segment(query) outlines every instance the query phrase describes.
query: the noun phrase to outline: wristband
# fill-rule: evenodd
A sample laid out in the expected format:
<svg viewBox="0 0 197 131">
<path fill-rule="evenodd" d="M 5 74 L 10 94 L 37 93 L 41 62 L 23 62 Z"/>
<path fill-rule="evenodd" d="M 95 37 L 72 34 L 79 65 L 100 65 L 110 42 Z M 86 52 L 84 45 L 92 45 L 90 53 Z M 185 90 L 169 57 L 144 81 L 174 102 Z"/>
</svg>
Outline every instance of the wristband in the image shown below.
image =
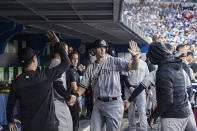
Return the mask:
<svg viewBox="0 0 197 131">
<path fill-rule="evenodd" d="M 140 54 L 136 54 L 131 56 L 133 57 L 133 58 L 139 55 Z"/>
</svg>

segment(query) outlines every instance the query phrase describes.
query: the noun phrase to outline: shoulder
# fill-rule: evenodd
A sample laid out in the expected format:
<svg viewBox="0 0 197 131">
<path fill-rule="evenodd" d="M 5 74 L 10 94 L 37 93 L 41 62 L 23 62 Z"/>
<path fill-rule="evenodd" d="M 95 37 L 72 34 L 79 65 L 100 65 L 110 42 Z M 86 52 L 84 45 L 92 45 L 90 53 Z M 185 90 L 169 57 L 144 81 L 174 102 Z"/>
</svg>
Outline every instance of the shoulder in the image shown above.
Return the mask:
<svg viewBox="0 0 197 131">
<path fill-rule="evenodd" d="M 156 78 L 159 77 L 165 77 L 168 76 L 166 77 L 172 76 L 173 72 L 171 67 L 167 64 L 166 64 L 164 65 L 163 65 L 157 69 L 156 74 Z"/>
<path fill-rule="evenodd" d="M 148 67 L 147 63 L 144 61 L 140 59 L 139 58 L 139 62 L 141 66 L 147 66 Z"/>
<path fill-rule="evenodd" d="M 155 70 L 151 72 L 146 76 L 151 77 L 155 77 L 156 74 L 156 70 Z"/>
<path fill-rule="evenodd" d="M 140 59 L 139 58 L 140 63 L 147 64 L 144 60 Z"/>
<path fill-rule="evenodd" d="M 71 73 L 69 74 L 75 74 L 76 72 L 76 70 L 72 67 L 70 67 L 68 71 Z"/>
<path fill-rule="evenodd" d="M 192 66 L 195 67 L 197 66 L 197 63 L 193 63 Z"/>
<path fill-rule="evenodd" d="M 87 66 L 86 71 L 89 70 L 89 71 L 93 69 L 96 65 L 96 63 L 94 62 L 92 63 L 91 63 Z"/>
<path fill-rule="evenodd" d="M 111 58 L 107 58 L 116 63 L 128 63 L 133 60 L 128 60 L 124 58 L 116 57 L 109 57 Z"/>
</svg>

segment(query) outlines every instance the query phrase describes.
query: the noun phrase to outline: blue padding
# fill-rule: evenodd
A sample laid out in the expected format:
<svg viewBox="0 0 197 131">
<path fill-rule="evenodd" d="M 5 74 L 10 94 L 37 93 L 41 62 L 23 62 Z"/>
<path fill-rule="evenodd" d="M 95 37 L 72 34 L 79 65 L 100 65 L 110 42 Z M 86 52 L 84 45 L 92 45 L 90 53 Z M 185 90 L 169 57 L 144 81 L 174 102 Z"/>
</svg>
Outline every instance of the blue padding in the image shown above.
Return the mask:
<svg viewBox="0 0 197 131">
<path fill-rule="evenodd" d="M 8 97 L 9 93 L 0 93 L 0 123 L 1 125 L 5 125 L 9 124 L 7 123 L 6 114 L 6 109 Z"/>
<path fill-rule="evenodd" d="M 15 29 L 13 30 L 8 31 L 4 33 L 1 35 L 0 36 L 0 54 L 4 53 L 5 48 L 10 39 L 17 34 L 23 32 L 25 30 L 25 26 L 23 25 L 21 25 L 17 24 Z"/>
<path fill-rule="evenodd" d="M 149 44 L 138 44 L 138 46 L 140 49 L 142 53 L 147 53 L 148 52 Z"/>
<path fill-rule="evenodd" d="M 0 22 L 0 35 L 1 35 L 7 32 L 15 29 L 16 27 L 16 23 L 14 22 Z"/>
</svg>

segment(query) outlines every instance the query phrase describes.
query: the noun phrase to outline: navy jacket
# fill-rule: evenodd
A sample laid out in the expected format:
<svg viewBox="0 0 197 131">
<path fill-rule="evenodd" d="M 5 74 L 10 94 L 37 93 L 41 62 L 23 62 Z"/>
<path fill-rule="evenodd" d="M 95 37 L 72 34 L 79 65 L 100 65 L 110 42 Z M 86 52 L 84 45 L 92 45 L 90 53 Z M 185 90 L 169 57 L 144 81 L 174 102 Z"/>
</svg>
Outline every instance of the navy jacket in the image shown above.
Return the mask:
<svg viewBox="0 0 197 131">
<path fill-rule="evenodd" d="M 27 71 L 20 75 L 17 79 L 13 81 L 12 86 L 12 88 L 8 98 L 7 107 L 7 119 L 9 123 L 13 121 L 13 109 L 17 99 L 18 101 L 19 99 L 21 114 L 22 130 L 25 131 L 47 131 L 56 130 L 58 125 L 57 121 L 55 114 L 53 99 L 53 81 L 57 79 L 70 65 L 70 63 L 69 59 L 64 50 L 60 45 L 61 44 L 57 44 L 56 47 L 58 50 L 61 57 L 62 63 L 57 66 L 53 68 L 45 70 L 39 71 Z"/>
<path fill-rule="evenodd" d="M 158 69 L 156 73 L 156 90 L 157 106 L 156 110 L 150 115 L 154 118 L 156 118 L 160 116 L 163 118 L 185 118 L 189 116 L 190 114 L 188 104 L 188 99 L 186 91 L 184 74 L 183 73 L 182 62 L 179 58 L 175 58 L 172 54 L 170 54 L 168 50 L 163 43 L 159 42 L 152 42 L 149 47 L 148 51 L 147 56 L 150 59 L 151 63 L 156 64 L 158 65 Z"/>
<path fill-rule="evenodd" d="M 185 84 L 185 79 L 183 73 L 182 63 L 181 60 L 174 58 L 169 58 L 171 59 L 167 59 L 161 64 L 160 64 L 156 73 L 156 89 L 157 103 L 157 107 L 155 111 L 153 112 L 152 116 L 155 118 L 159 116 L 161 116 L 163 118 L 185 118 L 189 116 L 190 115 L 188 105 L 188 99 Z"/>
</svg>

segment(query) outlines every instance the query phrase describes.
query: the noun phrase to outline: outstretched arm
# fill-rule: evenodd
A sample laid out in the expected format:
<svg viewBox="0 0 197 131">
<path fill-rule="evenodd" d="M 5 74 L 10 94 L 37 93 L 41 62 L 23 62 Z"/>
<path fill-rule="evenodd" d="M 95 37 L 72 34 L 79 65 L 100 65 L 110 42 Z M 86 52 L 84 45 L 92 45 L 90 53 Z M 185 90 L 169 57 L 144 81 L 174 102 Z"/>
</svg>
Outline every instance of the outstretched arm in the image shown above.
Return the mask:
<svg viewBox="0 0 197 131">
<path fill-rule="evenodd" d="M 68 69 L 70 65 L 70 61 L 67 55 L 67 54 L 62 46 L 60 45 L 58 37 L 56 36 L 54 32 L 47 32 L 47 37 L 51 40 L 51 44 L 54 45 L 55 45 L 55 47 L 60 55 L 61 59 L 61 63 L 57 66 L 48 70 L 45 71 L 45 73 L 49 81 L 53 81 L 59 78 L 60 75 Z"/>
</svg>

